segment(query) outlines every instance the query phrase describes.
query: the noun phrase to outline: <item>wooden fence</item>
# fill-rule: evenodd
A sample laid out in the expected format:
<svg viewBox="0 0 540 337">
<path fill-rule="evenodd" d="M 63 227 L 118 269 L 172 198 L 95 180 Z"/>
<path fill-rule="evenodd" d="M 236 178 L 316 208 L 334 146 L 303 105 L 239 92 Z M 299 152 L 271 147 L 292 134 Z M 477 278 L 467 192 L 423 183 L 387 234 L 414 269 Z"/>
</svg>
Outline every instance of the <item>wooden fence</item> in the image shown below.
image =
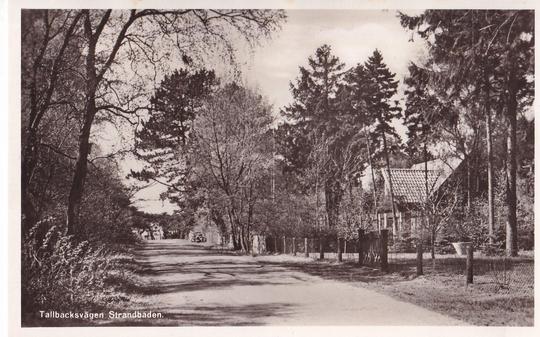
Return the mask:
<svg viewBox="0 0 540 337">
<path fill-rule="evenodd" d="M 388 271 L 388 231 L 387 229 L 379 231 L 372 231 L 365 234 L 361 229 L 359 232 L 358 246 L 359 264 L 373 266 L 378 265 L 384 271 Z"/>
<path fill-rule="evenodd" d="M 322 237 L 308 238 L 288 237 L 284 236 L 278 237 L 267 236 L 265 240 L 265 245 L 267 253 L 282 254 L 303 255 L 307 257 L 314 253 L 318 254 L 319 259 L 325 259 L 325 253 L 335 254 L 338 261 L 342 262 L 344 253 L 348 256 L 354 254 L 359 265 L 377 267 L 384 271 L 388 271 L 388 229 L 363 233 L 363 230 L 359 230 L 357 239 L 351 239 L 347 240 L 333 235 L 329 235 Z"/>
</svg>

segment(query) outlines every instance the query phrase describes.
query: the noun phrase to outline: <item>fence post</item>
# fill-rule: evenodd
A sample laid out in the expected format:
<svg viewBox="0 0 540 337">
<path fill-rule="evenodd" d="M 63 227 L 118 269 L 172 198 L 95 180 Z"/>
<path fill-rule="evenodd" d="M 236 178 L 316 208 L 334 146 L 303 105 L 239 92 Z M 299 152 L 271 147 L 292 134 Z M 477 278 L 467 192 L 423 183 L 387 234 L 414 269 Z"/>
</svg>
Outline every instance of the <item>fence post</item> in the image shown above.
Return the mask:
<svg viewBox="0 0 540 337">
<path fill-rule="evenodd" d="M 286 238 L 287 237 L 283 236 L 283 254 L 286 254 L 286 247 L 287 249 L 286 244 Z"/>
<path fill-rule="evenodd" d="M 308 238 L 304 238 L 304 245 L 305 257 L 309 257 L 309 253 Z"/>
<path fill-rule="evenodd" d="M 322 260 L 324 259 L 324 236 L 321 235 L 319 239 L 319 252 L 320 254 L 319 259 Z"/>
<path fill-rule="evenodd" d="M 342 262 L 342 238 L 337 237 L 337 254 L 338 262 Z"/>
<path fill-rule="evenodd" d="M 416 251 L 417 255 L 416 260 L 416 275 L 418 276 L 423 275 L 423 245 L 421 239 L 418 239 L 416 247 Z"/>
<path fill-rule="evenodd" d="M 472 284 L 473 282 L 473 247 L 474 246 L 470 245 L 467 247 L 467 251 L 466 270 L 467 279 L 466 282 L 468 284 Z"/>
<path fill-rule="evenodd" d="M 277 241 L 277 234 L 274 238 L 274 254 L 280 253 L 279 252 Z"/>
<path fill-rule="evenodd" d="M 364 257 L 364 250 L 363 243 L 364 237 L 364 231 L 363 229 L 359 229 L 358 232 L 358 263 L 361 267 L 363 265 Z"/>
<path fill-rule="evenodd" d="M 381 249 L 380 256 L 381 270 L 384 272 L 388 272 L 388 229 L 383 229 L 385 230 L 381 230 L 380 238 L 381 242 Z"/>
<path fill-rule="evenodd" d="M 292 239 L 292 252 L 295 257 L 296 255 L 296 240 L 294 236 Z"/>
</svg>

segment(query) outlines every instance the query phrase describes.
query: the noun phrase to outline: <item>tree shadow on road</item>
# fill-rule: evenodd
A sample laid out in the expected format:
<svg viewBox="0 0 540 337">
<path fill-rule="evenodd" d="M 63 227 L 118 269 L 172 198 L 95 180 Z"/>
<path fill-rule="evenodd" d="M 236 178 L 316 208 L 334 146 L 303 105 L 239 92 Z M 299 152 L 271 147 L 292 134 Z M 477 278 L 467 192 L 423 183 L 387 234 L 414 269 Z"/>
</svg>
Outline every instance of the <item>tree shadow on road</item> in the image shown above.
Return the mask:
<svg viewBox="0 0 540 337">
<path fill-rule="evenodd" d="M 373 282 L 379 282 L 389 275 L 377 269 L 368 267 L 363 267 L 353 262 L 349 262 L 337 263 L 329 261 L 303 261 L 301 262 L 266 262 L 264 264 L 280 266 L 290 270 L 306 273 L 310 275 L 320 277 L 327 280 L 346 282 L 364 282 L 368 283 Z"/>
<path fill-rule="evenodd" d="M 239 261 L 215 259 L 182 263 L 141 261 L 137 262 L 138 268 L 135 272 L 136 277 L 127 280 L 122 286 L 124 291 L 131 294 L 150 295 L 179 292 L 186 292 L 206 290 L 215 290 L 238 286 L 282 285 L 291 283 L 291 278 L 281 276 L 287 269 L 277 265 L 269 265 L 255 261 Z"/>
</svg>

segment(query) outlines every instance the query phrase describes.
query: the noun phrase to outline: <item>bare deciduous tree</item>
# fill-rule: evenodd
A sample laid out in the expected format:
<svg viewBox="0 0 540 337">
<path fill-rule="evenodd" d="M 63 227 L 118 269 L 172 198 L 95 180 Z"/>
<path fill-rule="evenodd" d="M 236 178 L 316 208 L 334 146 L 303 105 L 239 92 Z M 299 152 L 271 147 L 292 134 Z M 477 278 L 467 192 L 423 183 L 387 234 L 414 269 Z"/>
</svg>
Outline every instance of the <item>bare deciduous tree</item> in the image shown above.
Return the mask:
<svg viewBox="0 0 540 337">
<path fill-rule="evenodd" d="M 154 65 L 154 69 L 177 51 L 186 58 L 201 56 L 205 50 L 214 49 L 234 61 L 234 35 L 247 41 L 250 45 L 255 44 L 263 37 L 267 37 L 278 28 L 285 15 L 282 11 L 256 10 L 112 10 L 81 10 L 83 27 L 82 36 L 85 43 L 82 52 L 85 56 L 84 71 L 82 75 L 85 83 L 84 98 L 84 108 L 82 114 L 82 124 L 79 134 L 78 154 L 71 188 L 68 200 L 67 217 L 67 229 L 69 234 L 78 235 L 80 227 L 78 218 L 87 170 L 87 161 L 91 151 L 90 134 L 98 113 L 104 111 L 126 118 L 133 117 L 137 118 L 139 113 L 149 107 L 144 98 L 142 79 L 145 71 L 140 69 L 141 65 Z M 132 78 L 124 77 L 122 82 L 117 76 L 118 72 L 125 71 L 128 64 L 132 71 Z"/>
</svg>

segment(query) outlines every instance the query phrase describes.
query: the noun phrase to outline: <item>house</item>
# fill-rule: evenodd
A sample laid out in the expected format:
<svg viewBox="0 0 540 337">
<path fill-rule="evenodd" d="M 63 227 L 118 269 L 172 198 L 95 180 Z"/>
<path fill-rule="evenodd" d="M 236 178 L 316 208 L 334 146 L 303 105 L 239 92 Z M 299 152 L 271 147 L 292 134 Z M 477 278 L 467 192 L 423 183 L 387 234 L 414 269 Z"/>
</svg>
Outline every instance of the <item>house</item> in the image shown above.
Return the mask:
<svg viewBox="0 0 540 337">
<path fill-rule="evenodd" d="M 378 206 L 377 223 L 380 228 L 391 229 L 394 236 L 399 236 L 399 233 L 408 232 L 414 230 L 422 219 L 420 213 L 421 209 L 427 198 L 433 198 L 441 188 L 459 174 L 462 169 L 463 160 L 456 157 L 432 160 L 427 162 L 418 163 L 407 169 L 401 168 L 389 168 L 394 198 L 394 203 L 396 219 L 393 218 L 392 205 L 390 195 L 390 182 L 388 169 L 385 168 L 380 171 L 384 181 L 384 191 L 383 202 Z M 426 182 L 426 172 L 427 174 L 427 185 Z M 427 173 L 425 168 L 427 164 Z"/>
</svg>

